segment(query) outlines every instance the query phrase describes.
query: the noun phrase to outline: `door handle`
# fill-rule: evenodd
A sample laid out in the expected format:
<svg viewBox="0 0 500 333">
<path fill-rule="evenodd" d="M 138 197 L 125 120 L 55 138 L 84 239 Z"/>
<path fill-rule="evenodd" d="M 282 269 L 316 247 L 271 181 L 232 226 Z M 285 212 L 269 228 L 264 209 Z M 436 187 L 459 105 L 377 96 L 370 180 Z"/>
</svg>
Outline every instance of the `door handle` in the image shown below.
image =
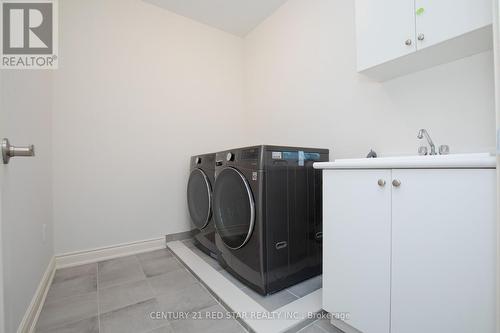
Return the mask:
<svg viewBox="0 0 500 333">
<path fill-rule="evenodd" d="M 7 138 L 3 138 L 5 139 L 2 139 L 1 147 L 3 160 L 3 164 L 8 164 L 11 157 L 20 157 L 22 156 L 25 157 L 30 157 L 35 155 L 35 150 L 34 145 L 24 146 L 12 146 Z"/>
</svg>

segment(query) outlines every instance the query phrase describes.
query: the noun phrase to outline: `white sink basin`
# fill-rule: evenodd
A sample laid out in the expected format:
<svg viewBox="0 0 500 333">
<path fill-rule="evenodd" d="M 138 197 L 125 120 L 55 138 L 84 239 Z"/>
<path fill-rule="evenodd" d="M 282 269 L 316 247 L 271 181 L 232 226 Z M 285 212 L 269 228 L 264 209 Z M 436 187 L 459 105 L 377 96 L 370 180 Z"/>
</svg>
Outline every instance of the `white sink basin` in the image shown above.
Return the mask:
<svg viewBox="0 0 500 333">
<path fill-rule="evenodd" d="M 366 158 L 358 159 L 341 159 L 330 162 L 315 163 L 314 166 L 317 169 L 406 169 L 429 168 L 496 168 L 496 158 L 488 153 L 474 153 L 472 154 L 456 154 L 428 156 L 419 156 L 415 155 L 377 158 L 371 159 Z"/>
</svg>

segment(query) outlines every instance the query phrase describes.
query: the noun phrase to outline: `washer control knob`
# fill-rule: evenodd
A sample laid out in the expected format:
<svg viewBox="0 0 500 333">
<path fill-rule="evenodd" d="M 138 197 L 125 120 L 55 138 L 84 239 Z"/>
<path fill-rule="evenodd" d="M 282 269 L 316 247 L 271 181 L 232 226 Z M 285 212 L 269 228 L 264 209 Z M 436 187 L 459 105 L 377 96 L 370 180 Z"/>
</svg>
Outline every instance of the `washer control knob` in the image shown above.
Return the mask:
<svg viewBox="0 0 500 333">
<path fill-rule="evenodd" d="M 233 161 L 234 159 L 234 154 L 230 152 L 228 154 L 227 152 L 226 159 L 228 162 L 230 161 Z"/>
<path fill-rule="evenodd" d="M 201 158 L 200 157 L 196 157 L 195 160 L 195 164 L 201 164 Z"/>
</svg>

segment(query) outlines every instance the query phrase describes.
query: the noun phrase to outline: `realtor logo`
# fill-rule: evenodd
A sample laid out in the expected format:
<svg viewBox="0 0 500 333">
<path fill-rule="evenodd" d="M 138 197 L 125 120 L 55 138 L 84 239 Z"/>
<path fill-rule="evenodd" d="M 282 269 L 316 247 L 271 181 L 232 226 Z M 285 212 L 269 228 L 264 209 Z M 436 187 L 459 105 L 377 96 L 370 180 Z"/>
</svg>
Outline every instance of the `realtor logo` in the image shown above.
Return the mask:
<svg viewBox="0 0 500 333">
<path fill-rule="evenodd" d="M 57 4 L 56 0 L 31 0 L 30 2 L 15 0 L 3 0 L 1 5 L 2 29 L 2 51 L 1 68 L 22 69 L 53 69 L 57 68 Z"/>
</svg>

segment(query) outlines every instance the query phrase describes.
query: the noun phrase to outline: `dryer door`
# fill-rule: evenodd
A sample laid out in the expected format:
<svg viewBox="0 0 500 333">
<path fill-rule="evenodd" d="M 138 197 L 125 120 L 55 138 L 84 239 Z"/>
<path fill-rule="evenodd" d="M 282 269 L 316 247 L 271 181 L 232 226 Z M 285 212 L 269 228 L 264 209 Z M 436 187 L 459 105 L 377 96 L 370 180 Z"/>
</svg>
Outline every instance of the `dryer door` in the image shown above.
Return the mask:
<svg viewBox="0 0 500 333">
<path fill-rule="evenodd" d="M 189 178 L 187 190 L 188 209 L 192 220 L 195 226 L 200 230 L 205 228 L 208 224 L 210 220 L 212 212 L 212 190 L 210 182 L 206 174 L 200 169 L 194 169 L 191 173 Z"/>
<path fill-rule="evenodd" d="M 238 249 L 244 246 L 248 241 L 253 231 L 255 219 L 255 208 L 253 196 L 249 185 L 243 174 L 234 168 L 229 167 L 222 170 L 217 177 L 214 188 L 214 218 L 216 230 L 227 247 L 234 249 Z"/>
</svg>

